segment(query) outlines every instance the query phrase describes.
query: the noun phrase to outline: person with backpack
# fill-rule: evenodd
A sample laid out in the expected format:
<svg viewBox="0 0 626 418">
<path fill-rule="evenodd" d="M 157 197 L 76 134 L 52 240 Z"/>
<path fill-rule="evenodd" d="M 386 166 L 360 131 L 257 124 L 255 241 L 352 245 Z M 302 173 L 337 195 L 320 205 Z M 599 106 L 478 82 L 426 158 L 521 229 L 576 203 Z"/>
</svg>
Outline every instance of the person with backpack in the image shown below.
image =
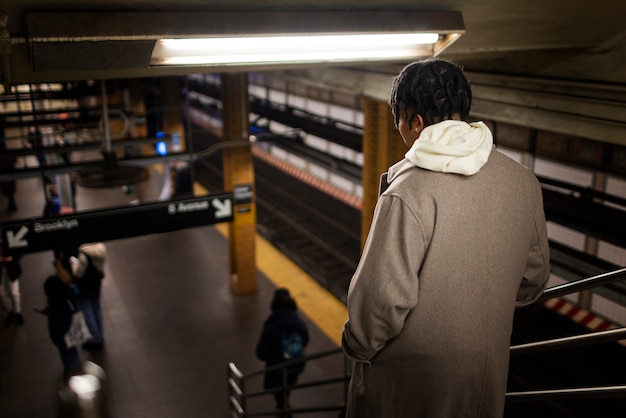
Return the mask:
<svg viewBox="0 0 626 418">
<path fill-rule="evenodd" d="M 78 307 L 83 313 L 90 332 L 93 338 L 82 345 L 83 349 L 88 350 L 96 350 L 102 348 L 104 339 L 103 338 L 102 313 L 101 306 L 101 283 L 104 276 L 104 269 L 106 258 L 106 247 L 102 242 L 82 244 L 79 248 L 77 257 L 72 257 L 72 272 L 75 278 L 77 286 L 80 291 L 78 299 Z"/>
<path fill-rule="evenodd" d="M 304 355 L 303 352 L 309 341 L 309 337 L 307 325 L 298 315 L 296 302 L 291 296 L 287 288 L 279 288 L 275 290 L 271 306 L 272 313 L 264 323 L 262 332 L 256 347 L 256 356 L 269 367 Z M 305 362 L 301 362 L 288 367 L 286 371 L 286 378 L 284 382 L 282 369 L 267 371 L 264 376 L 264 388 L 269 389 L 286 386 L 293 386 L 297 381 L 298 377 L 304 369 Z M 277 409 L 281 411 L 289 407 L 288 392 L 280 390 L 274 393 Z"/>
</svg>

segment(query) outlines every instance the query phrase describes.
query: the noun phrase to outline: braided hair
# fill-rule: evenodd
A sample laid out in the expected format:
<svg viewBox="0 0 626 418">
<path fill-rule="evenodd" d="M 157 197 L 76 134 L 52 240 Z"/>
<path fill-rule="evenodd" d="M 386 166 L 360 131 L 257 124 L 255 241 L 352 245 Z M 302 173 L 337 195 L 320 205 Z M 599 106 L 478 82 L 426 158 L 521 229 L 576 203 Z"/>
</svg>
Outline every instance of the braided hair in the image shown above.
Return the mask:
<svg viewBox="0 0 626 418">
<path fill-rule="evenodd" d="M 472 91 L 461 67 L 451 62 L 440 59 L 433 58 L 408 64 L 394 79 L 389 103 L 395 119 L 396 126 L 398 126 L 402 111 L 406 121 L 412 121 L 418 114 L 422 116 L 425 125 L 428 126 L 458 116 L 464 121 L 469 114 L 472 98 Z"/>
</svg>

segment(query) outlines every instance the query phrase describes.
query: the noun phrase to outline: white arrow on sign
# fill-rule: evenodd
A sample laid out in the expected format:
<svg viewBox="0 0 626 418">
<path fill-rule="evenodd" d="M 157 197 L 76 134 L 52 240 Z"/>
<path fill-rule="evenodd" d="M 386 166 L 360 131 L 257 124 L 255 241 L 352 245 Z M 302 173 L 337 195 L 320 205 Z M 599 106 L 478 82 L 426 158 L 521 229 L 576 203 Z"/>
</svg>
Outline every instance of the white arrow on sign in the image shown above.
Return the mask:
<svg viewBox="0 0 626 418">
<path fill-rule="evenodd" d="M 212 206 L 216 209 L 215 216 L 217 218 L 221 218 L 228 217 L 232 215 L 232 204 L 230 199 L 225 199 L 227 200 L 222 201 L 218 199 L 213 199 Z"/>
<path fill-rule="evenodd" d="M 30 231 L 26 225 L 22 225 L 20 229 L 15 233 L 12 231 L 7 231 L 6 236 L 7 234 L 8 248 L 15 248 L 24 247 L 28 246 L 28 242 L 24 238 L 26 234 Z"/>
</svg>

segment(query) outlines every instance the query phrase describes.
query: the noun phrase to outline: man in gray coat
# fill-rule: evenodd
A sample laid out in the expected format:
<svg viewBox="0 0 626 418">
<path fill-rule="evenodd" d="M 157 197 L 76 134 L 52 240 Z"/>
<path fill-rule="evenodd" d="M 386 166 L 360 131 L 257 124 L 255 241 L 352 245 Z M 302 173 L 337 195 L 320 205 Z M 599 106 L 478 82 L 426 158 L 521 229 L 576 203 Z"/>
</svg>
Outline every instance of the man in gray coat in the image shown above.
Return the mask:
<svg viewBox="0 0 626 418">
<path fill-rule="evenodd" d="M 380 196 L 361 259 L 349 287 L 347 303 L 349 316 L 343 330 L 343 350 L 354 362 L 347 409 L 347 418 L 455 417 L 502 417 L 508 372 L 510 338 L 515 307 L 532 303 L 541 295 L 549 278 L 549 251 L 540 185 L 532 172 L 495 149 L 491 132 L 483 122 L 467 123 L 472 97 L 471 88 L 461 69 L 452 63 L 437 58 L 409 64 L 394 80 L 390 102 L 397 127 L 409 150 L 401 161 L 388 169 L 388 187 Z"/>
</svg>

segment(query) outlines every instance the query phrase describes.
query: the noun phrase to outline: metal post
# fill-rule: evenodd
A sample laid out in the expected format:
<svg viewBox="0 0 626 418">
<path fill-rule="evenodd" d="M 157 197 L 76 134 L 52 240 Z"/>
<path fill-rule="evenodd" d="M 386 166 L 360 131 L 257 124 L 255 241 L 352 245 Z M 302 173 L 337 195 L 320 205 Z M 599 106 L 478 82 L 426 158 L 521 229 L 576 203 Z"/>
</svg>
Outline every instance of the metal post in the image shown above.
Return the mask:
<svg viewBox="0 0 626 418">
<path fill-rule="evenodd" d="M 108 106 L 105 81 L 101 79 L 101 95 L 102 105 L 104 132 L 103 146 L 104 150 L 107 154 L 111 152 L 111 140 L 109 120 Z"/>
<path fill-rule="evenodd" d="M 49 199 L 46 190 L 46 177 L 44 165 L 41 162 L 38 157 L 38 153 L 42 153 L 44 162 L 46 159 L 46 155 L 43 151 L 43 137 L 40 150 L 35 149 L 35 156 L 38 162 L 39 167 L 43 186 L 42 189 L 44 196 L 45 202 Z M 32 84 L 29 84 L 29 90 L 31 103 L 31 107 L 33 116 L 33 124 L 38 130 L 38 121 L 36 109 L 35 102 L 33 95 L 33 91 Z M 18 104 L 18 109 L 20 113 L 20 122 L 22 117 L 21 112 L 19 96 L 19 89 L 16 88 L 16 97 Z M 25 156 L 24 166 L 27 167 L 26 160 Z"/>
<path fill-rule="evenodd" d="M 282 366 L 281 370 L 282 378 L 282 389 L 281 387 L 283 398 L 283 408 L 281 414 L 283 417 L 287 418 L 289 417 L 289 413 L 287 411 L 289 408 L 288 398 L 289 392 L 287 388 L 288 385 L 287 380 L 287 367 Z"/>
<path fill-rule="evenodd" d="M 185 99 L 184 110 L 183 114 L 185 115 L 185 140 L 187 155 L 187 161 L 190 166 L 191 181 L 192 185 L 192 190 L 195 183 L 196 177 L 195 168 L 195 162 L 192 158 L 194 153 L 194 149 L 192 129 L 191 119 L 189 111 L 190 107 L 189 102 L 189 94 L 185 94 Z M 188 78 L 185 78 L 185 89 L 188 93 L 189 90 L 188 83 Z M 195 195 L 195 191 L 193 194 Z"/>
</svg>

